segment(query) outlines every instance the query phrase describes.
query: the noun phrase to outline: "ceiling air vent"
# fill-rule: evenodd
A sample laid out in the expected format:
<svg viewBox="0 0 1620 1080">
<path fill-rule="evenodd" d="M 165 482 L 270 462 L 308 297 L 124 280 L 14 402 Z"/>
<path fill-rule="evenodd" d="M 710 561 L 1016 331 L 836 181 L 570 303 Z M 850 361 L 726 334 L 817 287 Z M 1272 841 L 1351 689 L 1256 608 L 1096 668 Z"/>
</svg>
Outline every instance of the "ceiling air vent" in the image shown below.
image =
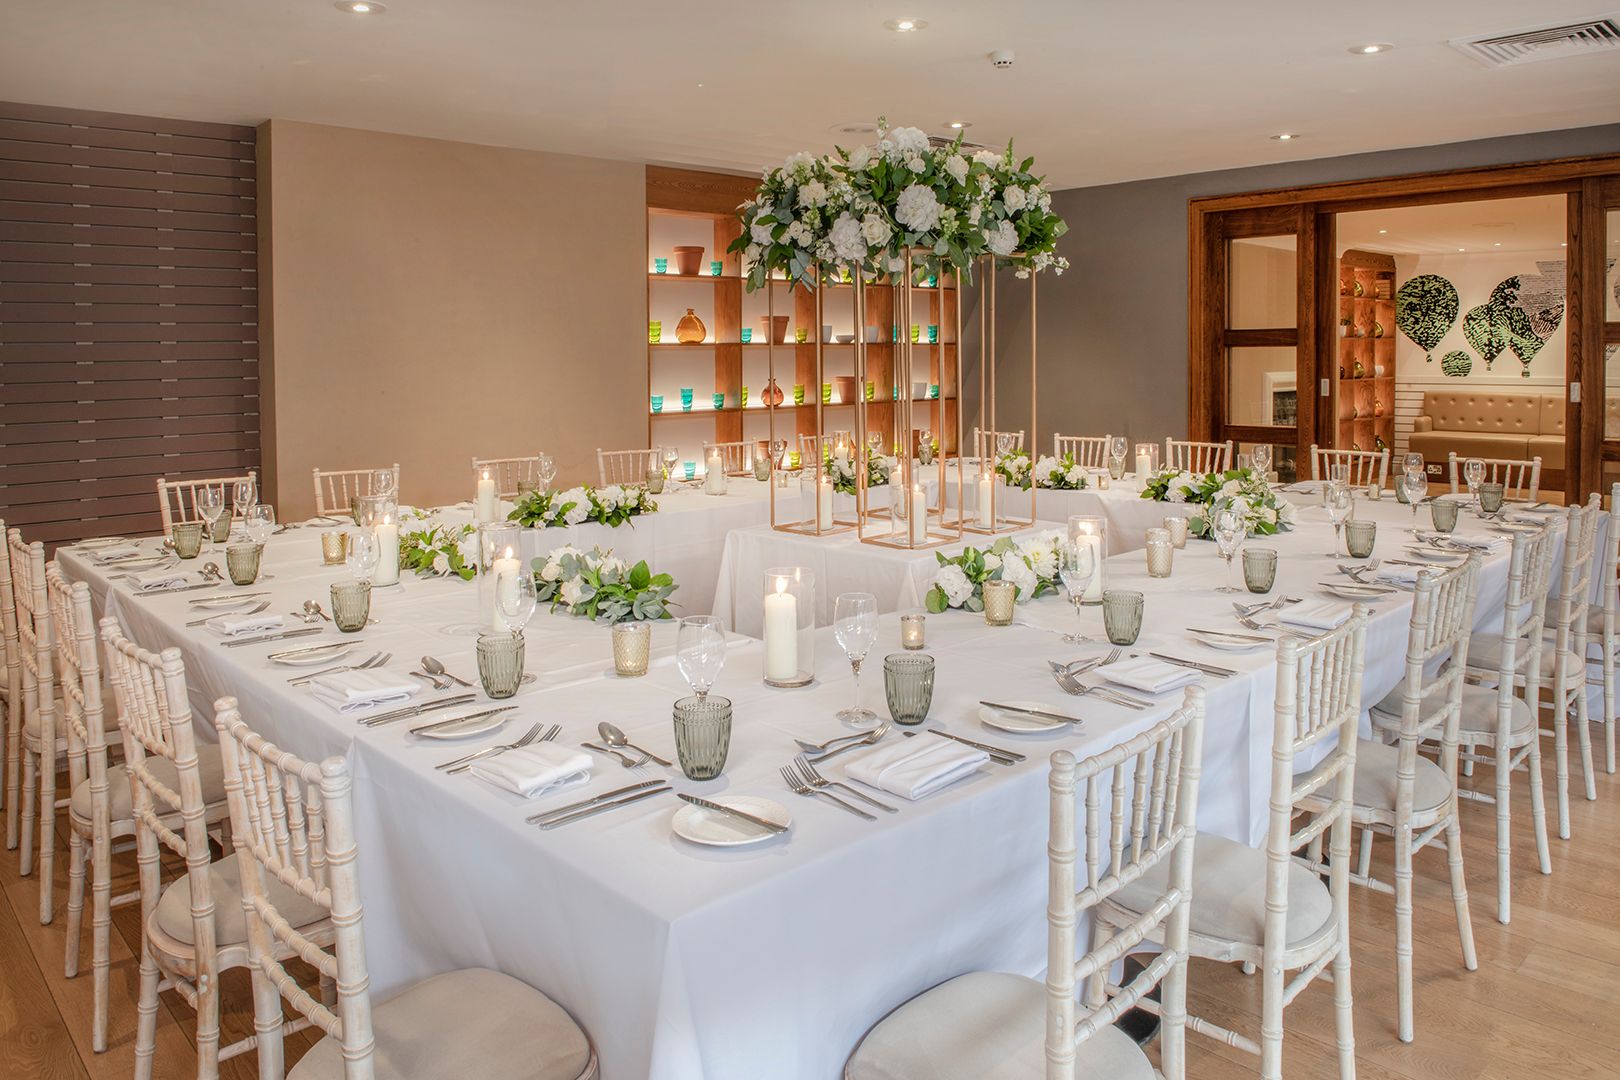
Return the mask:
<svg viewBox="0 0 1620 1080">
<path fill-rule="evenodd" d="M 1510 34 L 1451 40 L 1449 45 L 1488 67 L 1498 67 L 1581 55 L 1601 50 L 1620 49 L 1620 16 L 1560 26 L 1524 31 Z"/>
</svg>

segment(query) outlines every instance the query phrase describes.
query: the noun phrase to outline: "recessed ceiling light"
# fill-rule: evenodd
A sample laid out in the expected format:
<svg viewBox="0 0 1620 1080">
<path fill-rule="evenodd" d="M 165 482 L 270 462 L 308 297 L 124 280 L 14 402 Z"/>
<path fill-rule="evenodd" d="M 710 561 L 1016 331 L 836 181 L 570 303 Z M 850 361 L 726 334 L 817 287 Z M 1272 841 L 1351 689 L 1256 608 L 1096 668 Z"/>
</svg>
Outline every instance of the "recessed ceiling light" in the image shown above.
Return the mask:
<svg viewBox="0 0 1620 1080">
<path fill-rule="evenodd" d="M 926 21 L 914 18 L 899 18 L 886 21 L 884 25 L 889 30 L 900 33 L 908 33 L 923 30 L 927 25 Z"/>
<path fill-rule="evenodd" d="M 1496 242 L 1492 245 L 1495 246 L 1500 247 L 1501 243 L 1500 242 Z"/>
<path fill-rule="evenodd" d="M 1379 229 L 1378 232 L 1379 235 L 1386 235 L 1388 230 L 1386 229 Z"/>
<path fill-rule="evenodd" d="M 1370 43 L 1351 47 L 1347 50 L 1354 55 L 1373 55 L 1389 51 L 1395 47 L 1389 43 Z"/>
<path fill-rule="evenodd" d="M 1298 139 L 1300 136 L 1295 133 L 1285 133 L 1273 134 L 1270 138 L 1275 141 L 1290 141 Z"/>
<path fill-rule="evenodd" d="M 339 10 L 347 13 L 359 15 L 379 14 L 386 10 L 385 5 L 374 0 L 339 0 L 334 6 Z"/>
<path fill-rule="evenodd" d="M 945 125 L 949 130 L 960 131 L 972 126 L 971 122 L 963 121 L 950 121 Z"/>
<path fill-rule="evenodd" d="M 877 129 L 876 125 L 870 122 L 860 121 L 834 124 L 830 129 L 834 134 L 853 135 L 863 135 L 875 133 Z"/>
<path fill-rule="evenodd" d="M 1467 250 L 1464 248 L 1459 248 L 1456 250 L 1460 253 L 1463 253 Z"/>
</svg>

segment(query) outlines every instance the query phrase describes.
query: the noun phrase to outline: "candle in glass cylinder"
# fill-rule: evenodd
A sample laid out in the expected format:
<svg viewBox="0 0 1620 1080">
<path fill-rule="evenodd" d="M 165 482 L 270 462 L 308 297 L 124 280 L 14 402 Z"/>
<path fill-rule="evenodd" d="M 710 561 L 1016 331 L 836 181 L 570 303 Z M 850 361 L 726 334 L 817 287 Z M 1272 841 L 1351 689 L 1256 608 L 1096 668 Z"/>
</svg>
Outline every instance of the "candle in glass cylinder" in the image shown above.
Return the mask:
<svg viewBox="0 0 1620 1080">
<path fill-rule="evenodd" d="M 522 572 L 521 562 L 515 555 L 514 549 L 509 546 L 504 548 L 502 556 L 493 562 L 492 567 L 495 587 L 493 591 L 495 608 L 489 615 L 492 628 L 505 628 L 507 624 L 501 612 L 502 606 L 515 608 L 520 588 L 519 579 Z"/>
<path fill-rule="evenodd" d="M 978 477 L 977 486 L 977 513 L 979 526 L 988 528 L 993 526 L 992 506 L 993 490 L 993 478 L 989 472 L 985 471 Z"/>
<path fill-rule="evenodd" d="M 765 597 L 763 630 L 764 644 L 764 678 L 773 682 L 791 682 L 798 676 L 798 605 L 796 597 L 787 591 L 789 583 L 787 577 L 776 577 L 775 592 Z"/>
<path fill-rule="evenodd" d="M 1100 603 L 1104 589 L 1104 562 L 1106 558 L 1106 546 L 1104 540 L 1106 524 L 1103 518 L 1077 515 L 1069 519 L 1068 528 L 1070 543 L 1091 548 L 1093 555 L 1095 571 L 1082 596 L 1081 602 L 1088 604 Z"/>
<path fill-rule="evenodd" d="M 1150 447 L 1139 443 L 1136 449 L 1136 470 L 1135 474 L 1138 482 L 1144 482 L 1153 474 L 1153 456 Z"/>
<path fill-rule="evenodd" d="M 818 531 L 824 531 L 832 528 L 834 515 L 834 488 L 830 477 L 822 476 L 817 484 L 816 518 Z"/>
<path fill-rule="evenodd" d="M 704 489 L 706 493 L 713 495 L 725 495 L 727 488 L 727 481 L 723 458 L 718 450 L 714 450 L 709 455 L 706 462 L 705 485 Z"/>
<path fill-rule="evenodd" d="M 400 550 L 398 525 L 390 515 L 385 514 L 374 526 L 374 531 L 379 558 L 372 582 L 377 585 L 391 585 L 397 583 L 399 579 Z"/>
<path fill-rule="evenodd" d="M 496 487 L 489 470 L 484 469 L 476 483 L 475 517 L 478 524 L 496 520 Z"/>
<path fill-rule="evenodd" d="M 926 542 L 928 533 L 928 514 L 927 497 L 921 485 L 914 485 L 910 496 L 909 519 L 909 532 L 910 542 L 914 545 Z"/>
</svg>

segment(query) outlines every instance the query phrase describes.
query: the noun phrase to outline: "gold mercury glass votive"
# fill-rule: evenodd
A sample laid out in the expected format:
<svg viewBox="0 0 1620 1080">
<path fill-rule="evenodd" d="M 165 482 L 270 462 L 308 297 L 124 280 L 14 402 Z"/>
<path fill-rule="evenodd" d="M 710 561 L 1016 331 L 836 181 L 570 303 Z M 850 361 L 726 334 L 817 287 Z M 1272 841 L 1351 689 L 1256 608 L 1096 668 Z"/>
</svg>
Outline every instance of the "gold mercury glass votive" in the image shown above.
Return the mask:
<svg viewBox="0 0 1620 1080">
<path fill-rule="evenodd" d="M 228 545 L 226 552 L 226 562 L 229 575 L 233 583 L 240 586 L 251 585 L 257 579 L 260 569 L 263 548 L 263 544 L 249 543 Z"/>
<path fill-rule="evenodd" d="M 648 469 L 644 479 L 649 494 L 656 495 L 661 494 L 664 488 L 665 478 L 661 468 Z"/>
<path fill-rule="evenodd" d="M 984 614 L 987 624 L 993 626 L 1008 626 L 1012 622 L 1016 596 L 1016 585 L 1012 582 L 998 579 L 985 581 L 982 586 L 984 606 Z"/>
<path fill-rule="evenodd" d="M 651 626 L 647 621 L 617 623 L 610 629 L 615 673 L 621 677 L 639 677 L 647 674 L 650 654 Z"/>
<path fill-rule="evenodd" d="M 343 565 L 346 560 L 348 544 L 348 534 L 344 531 L 335 529 L 321 533 L 320 538 L 322 557 L 323 565 Z"/>
<path fill-rule="evenodd" d="M 1176 515 L 1165 518 L 1164 527 L 1168 535 L 1172 547 L 1179 550 L 1185 548 L 1189 533 L 1188 519 L 1184 516 Z"/>
<path fill-rule="evenodd" d="M 1146 560 L 1148 576 L 1156 578 L 1167 578 L 1171 576 L 1174 549 L 1171 543 L 1169 532 L 1164 528 L 1146 530 Z"/>
<path fill-rule="evenodd" d="M 925 647 L 925 616 L 921 614 L 901 615 L 901 643 L 903 648 L 909 650 L 919 650 Z"/>
</svg>

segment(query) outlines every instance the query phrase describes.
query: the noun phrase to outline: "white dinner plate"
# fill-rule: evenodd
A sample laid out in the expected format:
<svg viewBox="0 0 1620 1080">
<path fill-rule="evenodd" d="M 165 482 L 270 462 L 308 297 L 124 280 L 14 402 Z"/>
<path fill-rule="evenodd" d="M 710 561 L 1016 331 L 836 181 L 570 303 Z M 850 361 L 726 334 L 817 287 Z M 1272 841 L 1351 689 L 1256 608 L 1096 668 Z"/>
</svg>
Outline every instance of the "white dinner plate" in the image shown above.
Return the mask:
<svg viewBox="0 0 1620 1080">
<path fill-rule="evenodd" d="M 1068 723 L 1012 712 L 1006 712 L 981 704 L 978 711 L 979 719 L 985 726 L 1006 732 L 1020 734 L 1045 732 L 1070 727 Z M 1042 702 L 1028 701 L 1010 701 L 1010 705 L 1046 711 L 1056 711 Z"/>
<path fill-rule="evenodd" d="M 1509 520 L 1502 520 L 1487 523 L 1485 527 L 1491 531 L 1503 534 L 1532 533 L 1539 532 L 1543 527 L 1542 523 L 1532 523 Z"/>
<path fill-rule="evenodd" d="M 289 666 L 312 666 L 336 662 L 342 659 L 355 647 L 355 643 L 347 642 L 337 642 L 330 645 L 273 653 L 268 656 L 273 662 Z"/>
<path fill-rule="evenodd" d="M 89 550 L 93 550 L 114 545 L 125 542 L 126 538 L 117 536 L 107 536 L 91 538 L 81 541 L 75 546 Z"/>
<path fill-rule="evenodd" d="M 501 727 L 512 715 L 510 711 L 501 711 L 489 716 L 477 716 L 476 714 L 487 711 L 492 707 L 485 704 L 469 707 L 466 711 L 470 718 L 463 723 L 454 723 L 454 717 L 440 717 L 421 727 L 412 729 L 410 733 L 422 738 L 445 740 L 458 739 L 483 734 Z M 438 724 L 446 725 L 429 730 L 424 729 Z"/>
<path fill-rule="evenodd" d="M 1340 583 L 1320 582 L 1319 587 L 1338 598 L 1355 601 L 1362 600 L 1377 600 L 1397 594 L 1399 590 L 1391 586 L 1363 584 L 1351 582 Z"/>
<path fill-rule="evenodd" d="M 1275 643 L 1269 639 L 1252 640 L 1260 635 L 1230 635 L 1220 632 L 1192 630 L 1190 632 L 1200 644 L 1219 650 L 1237 653 L 1243 653 L 1265 648 L 1275 648 Z"/>
<path fill-rule="evenodd" d="M 1467 557 L 1467 552 L 1440 549 L 1428 546 L 1413 545 L 1406 548 L 1411 557 L 1438 564 L 1454 564 L 1463 562 Z"/>
<path fill-rule="evenodd" d="M 729 847 L 745 846 L 771 839 L 779 835 L 725 814 L 690 804 L 684 804 L 673 815 L 672 828 L 676 835 L 691 842 L 706 846 Z M 737 795 L 708 797 L 710 801 L 728 806 L 785 827 L 791 825 L 791 817 L 784 806 L 772 800 L 754 796 Z"/>
</svg>

